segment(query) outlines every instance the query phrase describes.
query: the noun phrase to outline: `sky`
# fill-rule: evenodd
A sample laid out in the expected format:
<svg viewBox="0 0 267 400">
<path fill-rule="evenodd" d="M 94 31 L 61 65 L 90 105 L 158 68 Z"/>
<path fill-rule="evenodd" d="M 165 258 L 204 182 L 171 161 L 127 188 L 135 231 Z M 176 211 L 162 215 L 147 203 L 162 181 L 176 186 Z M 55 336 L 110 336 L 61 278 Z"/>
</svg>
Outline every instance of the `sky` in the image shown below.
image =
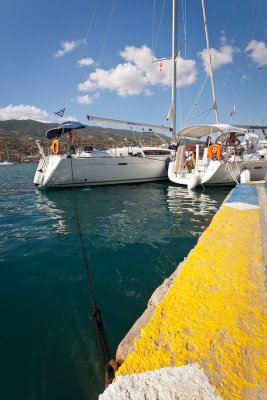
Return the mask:
<svg viewBox="0 0 267 400">
<path fill-rule="evenodd" d="M 170 122 L 166 120 L 171 102 L 171 61 L 159 59 L 172 57 L 172 0 L 7 0 L 1 1 L 0 47 L 0 120 L 18 119 L 32 119 L 40 121 L 61 123 L 72 119 L 89 125 L 86 115 L 157 125 L 170 126 Z M 213 67 L 216 96 L 220 123 L 267 125 L 267 68 L 259 68 L 267 65 L 267 0 L 239 0 L 205 1 L 206 13 Z M 177 129 L 196 124 L 216 123 L 215 112 L 211 109 L 213 102 L 201 0 L 178 0 L 178 23 L 177 48 L 181 46 L 186 36 L 186 42 L 177 58 Z M 60 118 L 53 113 L 65 108 L 64 118 Z M 234 108 L 235 114 L 229 116 Z"/>
</svg>

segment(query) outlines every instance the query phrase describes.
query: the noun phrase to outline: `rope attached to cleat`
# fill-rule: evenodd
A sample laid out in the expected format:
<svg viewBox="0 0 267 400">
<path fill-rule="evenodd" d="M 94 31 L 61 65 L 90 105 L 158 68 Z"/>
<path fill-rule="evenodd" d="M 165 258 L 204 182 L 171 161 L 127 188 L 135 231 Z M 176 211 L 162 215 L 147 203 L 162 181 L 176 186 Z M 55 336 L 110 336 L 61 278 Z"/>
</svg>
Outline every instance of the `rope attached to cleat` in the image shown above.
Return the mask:
<svg viewBox="0 0 267 400">
<path fill-rule="evenodd" d="M 114 375 L 120 366 L 120 364 L 112 358 L 110 348 L 104 328 L 104 326 L 101 317 L 101 313 L 96 304 L 94 292 L 91 278 L 88 265 L 81 229 L 79 218 L 75 188 L 74 182 L 73 173 L 72 157 L 70 156 L 72 179 L 72 185 L 74 198 L 75 210 L 77 225 L 79 233 L 82 250 L 89 283 L 90 290 L 94 309 L 90 319 L 93 323 L 95 327 L 97 339 L 101 360 L 105 369 L 105 389 L 111 383 L 114 378 Z"/>
</svg>

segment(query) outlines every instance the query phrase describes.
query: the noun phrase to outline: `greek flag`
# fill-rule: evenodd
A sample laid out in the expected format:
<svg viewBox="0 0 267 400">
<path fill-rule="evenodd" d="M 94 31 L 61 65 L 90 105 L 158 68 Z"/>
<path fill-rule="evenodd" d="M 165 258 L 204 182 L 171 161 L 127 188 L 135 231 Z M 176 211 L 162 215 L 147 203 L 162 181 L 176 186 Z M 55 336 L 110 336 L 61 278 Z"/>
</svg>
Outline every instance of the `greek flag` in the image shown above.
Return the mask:
<svg viewBox="0 0 267 400">
<path fill-rule="evenodd" d="M 56 112 L 54 112 L 54 114 L 59 116 L 62 117 L 63 117 L 65 110 L 65 108 L 62 109 Z"/>
</svg>

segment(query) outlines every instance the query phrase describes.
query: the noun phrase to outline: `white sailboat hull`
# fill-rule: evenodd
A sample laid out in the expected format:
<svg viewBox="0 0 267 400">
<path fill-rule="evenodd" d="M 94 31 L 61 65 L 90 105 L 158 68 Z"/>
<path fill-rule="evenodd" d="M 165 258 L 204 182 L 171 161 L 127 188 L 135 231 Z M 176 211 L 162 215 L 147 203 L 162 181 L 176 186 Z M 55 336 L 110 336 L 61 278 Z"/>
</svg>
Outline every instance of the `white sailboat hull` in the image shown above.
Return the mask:
<svg viewBox="0 0 267 400">
<path fill-rule="evenodd" d="M 201 185 L 234 185 L 240 182 L 240 177 L 241 173 L 245 170 L 249 171 L 250 180 L 255 181 L 265 179 L 266 170 L 267 166 L 267 160 L 251 160 L 247 161 L 230 161 L 226 162 L 220 161 L 212 161 L 209 166 L 207 170 L 201 179 Z"/>
<path fill-rule="evenodd" d="M 174 162 L 170 162 L 168 172 L 168 176 L 171 181 L 178 184 L 186 186 L 192 185 L 193 181 L 197 179 L 196 185 L 210 186 L 221 186 L 234 185 L 240 182 L 240 176 L 243 170 L 249 170 L 250 180 L 256 181 L 265 179 L 267 164 L 267 159 L 264 160 L 253 160 L 228 162 L 222 161 L 211 161 L 209 165 L 205 171 L 200 171 L 196 173 L 186 173 L 185 171 L 179 174 L 174 173 Z"/>
<path fill-rule="evenodd" d="M 34 179 L 34 184 L 41 187 L 61 187 L 82 186 L 104 185 L 156 181 L 167 179 L 167 156 L 139 157 L 130 156 L 116 157 L 70 157 L 53 155 L 46 158 L 47 168 L 42 158 L 40 161 Z"/>
</svg>

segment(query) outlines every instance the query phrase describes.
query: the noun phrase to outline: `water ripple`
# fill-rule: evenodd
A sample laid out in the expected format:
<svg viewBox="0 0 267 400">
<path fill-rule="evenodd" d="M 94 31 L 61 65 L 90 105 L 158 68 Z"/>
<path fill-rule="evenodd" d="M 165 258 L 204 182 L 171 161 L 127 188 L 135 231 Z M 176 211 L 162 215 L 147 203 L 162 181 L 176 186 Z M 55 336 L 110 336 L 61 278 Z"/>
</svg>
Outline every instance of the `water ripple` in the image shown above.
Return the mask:
<svg viewBox="0 0 267 400">
<path fill-rule="evenodd" d="M 40 399 L 39 397 L 55 400 L 59 398 L 96 398 L 102 389 L 103 381 L 95 335 L 89 316 L 92 311 L 86 269 L 84 263 L 75 210 L 74 193 L 72 189 L 39 191 L 32 182 L 36 165 L 16 165 L 0 168 L 0 255 L 0 290 L 1 302 L 4 306 L 1 315 L 0 343 L 4 343 L 1 354 L 0 367 L 4 373 L 0 375 L 0 398 Z M 228 191 L 220 189 L 209 191 L 199 190 L 192 192 L 166 182 L 135 185 L 85 188 L 75 189 L 82 235 L 97 302 L 100 307 L 113 354 L 123 337 L 143 311 L 151 294 L 174 270 L 196 243 L 197 239 L 210 222 Z"/>
</svg>

